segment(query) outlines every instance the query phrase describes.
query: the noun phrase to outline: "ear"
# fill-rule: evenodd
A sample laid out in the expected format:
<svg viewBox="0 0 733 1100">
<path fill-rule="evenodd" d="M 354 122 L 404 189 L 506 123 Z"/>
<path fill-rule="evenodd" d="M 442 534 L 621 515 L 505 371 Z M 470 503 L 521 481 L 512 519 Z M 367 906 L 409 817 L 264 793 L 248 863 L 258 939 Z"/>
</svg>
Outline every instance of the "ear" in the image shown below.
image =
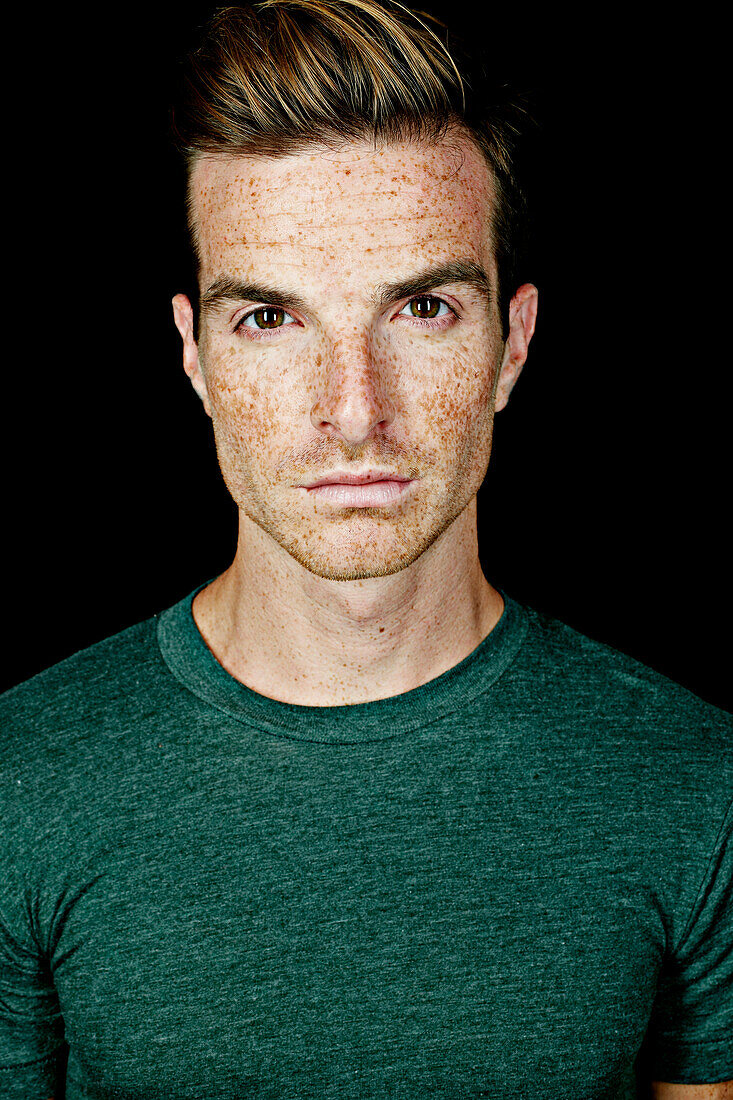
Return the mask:
<svg viewBox="0 0 733 1100">
<path fill-rule="evenodd" d="M 184 368 L 195 390 L 202 402 L 207 415 L 211 416 L 211 410 L 209 402 L 205 379 L 200 363 L 197 343 L 194 338 L 193 310 L 190 301 L 185 294 L 176 294 L 172 300 L 174 320 L 183 341 L 183 360 Z"/>
<path fill-rule="evenodd" d="M 507 404 L 511 391 L 519 376 L 527 357 L 529 344 L 535 328 L 538 302 L 538 290 L 534 285 L 526 283 L 518 288 L 510 302 L 509 317 L 509 331 L 505 344 L 503 359 L 497 378 L 495 394 L 495 412 L 503 409 Z"/>
</svg>

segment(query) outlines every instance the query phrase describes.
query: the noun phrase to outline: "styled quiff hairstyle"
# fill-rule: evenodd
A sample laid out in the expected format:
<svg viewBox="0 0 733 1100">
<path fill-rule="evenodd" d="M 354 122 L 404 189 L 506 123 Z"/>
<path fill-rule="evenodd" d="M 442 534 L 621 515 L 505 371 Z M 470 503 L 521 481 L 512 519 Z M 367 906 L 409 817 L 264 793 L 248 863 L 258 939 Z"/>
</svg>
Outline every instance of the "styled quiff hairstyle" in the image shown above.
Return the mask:
<svg viewBox="0 0 733 1100">
<path fill-rule="evenodd" d="M 515 153 L 523 119 L 528 115 L 524 100 L 505 84 L 493 84 L 479 64 L 455 48 L 452 52 L 425 20 L 442 27 L 432 16 L 414 13 L 393 0 L 258 0 L 250 4 L 217 8 L 205 28 L 201 44 L 185 58 L 172 119 L 173 139 L 185 162 L 187 177 L 187 216 L 197 280 L 199 257 L 195 216 L 190 185 L 193 168 L 201 156 L 216 154 L 280 157 L 309 149 L 367 139 L 379 145 L 406 140 L 438 141 L 456 127 L 472 138 L 492 169 L 495 197 L 492 224 L 500 313 L 505 334 L 508 327 L 508 304 L 517 284 L 517 271 L 526 240 L 525 194 L 516 177 Z M 192 287 L 195 322 L 198 330 L 198 287 Z"/>
</svg>

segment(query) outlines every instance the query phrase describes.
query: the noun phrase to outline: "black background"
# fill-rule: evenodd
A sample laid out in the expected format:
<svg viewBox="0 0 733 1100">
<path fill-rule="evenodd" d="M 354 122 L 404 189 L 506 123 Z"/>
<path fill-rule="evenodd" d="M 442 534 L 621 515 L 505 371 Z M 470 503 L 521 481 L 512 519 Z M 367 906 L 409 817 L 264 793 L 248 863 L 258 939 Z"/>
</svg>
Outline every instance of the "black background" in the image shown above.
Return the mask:
<svg viewBox="0 0 733 1100">
<path fill-rule="evenodd" d="M 591 17 L 556 9 L 539 20 L 525 6 L 482 21 L 468 3 L 432 6 L 482 40 L 491 65 L 531 90 L 540 128 L 527 147 L 534 230 L 527 274 L 540 289 L 540 314 L 527 365 L 507 409 L 497 416 L 493 460 L 479 497 L 481 554 L 487 578 L 514 595 L 658 669 L 710 701 L 731 708 L 728 629 L 731 607 L 728 539 L 730 414 L 725 154 L 729 111 L 716 27 L 703 10 L 662 23 L 616 6 Z M 218 473 L 210 426 L 182 370 L 169 299 L 183 284 L 185 261 L 180 174 L 167 138 L 168 106 L 176 62 L 210 7 L 165 4 L 106 10 L 83 5 L 42 17 L 34 6 L 14 14 L 6 53 L 21 65 L 5 107 L 6 259 L 4 410 L 6 652 L 1 686 L 8 685 L 168 605 L 228 565 L 236 547 L 236 513 Z"/>
</svg>

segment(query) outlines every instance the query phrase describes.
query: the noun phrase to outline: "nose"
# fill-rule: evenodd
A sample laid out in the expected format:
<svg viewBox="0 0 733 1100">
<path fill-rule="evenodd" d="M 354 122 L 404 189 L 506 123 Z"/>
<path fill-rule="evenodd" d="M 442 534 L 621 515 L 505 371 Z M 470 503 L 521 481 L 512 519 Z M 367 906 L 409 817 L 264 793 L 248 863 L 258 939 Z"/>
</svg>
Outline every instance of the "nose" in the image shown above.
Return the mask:
<svg viewBox="0 0 733 1100">
<path fill-rule="evenodd" d="M 323 434 L 340 438 L 354 447 L 368 439 L 371 434 L 389 426 L 395 418 L 395 407 L 390 399 L 385 385 L 384 370 L 376 360 L 369 339 L 339 344 L 331 348 L 330 353 L 324 357 L 325 370 L 318 380 L 319 395 L 311 410 L 310 417 L 312 425 Z"/>
</svg>

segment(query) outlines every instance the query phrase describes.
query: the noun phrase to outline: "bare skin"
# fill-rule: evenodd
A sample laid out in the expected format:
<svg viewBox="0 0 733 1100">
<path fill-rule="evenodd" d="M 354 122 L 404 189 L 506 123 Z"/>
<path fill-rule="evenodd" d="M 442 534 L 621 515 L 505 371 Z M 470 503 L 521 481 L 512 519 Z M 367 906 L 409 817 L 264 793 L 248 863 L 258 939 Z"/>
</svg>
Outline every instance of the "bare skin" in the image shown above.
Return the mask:
<svg viewBox="0 0 733 1100">
<path fill-rule="evenodd" d="M 657 1082 L 652 1083 L 651 1100 L 733 1100 L 733 1081 L 729 1081 L 710 1084 L 698 1084 L 692 1085 Z"/>
<path fill-rule="evenodd" d="M 231 567 L 194 600 L 194 618 L 208 646 L 230 674 L 264 696 L 309 707 L 353 704 L 400 694 L 433 679 L 465 658 L 498 623 L 504 602 L 480 570 L 476 529 L 476 494 L 489 464 L 494 412 L 504 407 L 526 358 L 536 319 L 537 289 L 526 283 L 513 294 L 510 330 L 502 338 L 490 217 L 493 192 L 490 170 L 473 143 L 455 133 L 436 146 L 351 144 L 337 151 L 323 149 L 277 159 L 217 157 L 199 160 L 192 179 L 201 251 L 200 285 L 203 294 L 222 277 L 286 290 L 286 302 L 231 293 L 202 313 L 198 344 L 194 339 L 190 301 L 182 294 L 173 298 L 174 318 L 183 339 L 185 368 L 213 423 L 221 471 L 240 512 L 238 549 Z M 372 467 L 414 478 L 400 501 L 383 507 L 349 508 L 314 499 L 302 485 L 337 469 L 360 473 Z M 459 278 L 421 284 L 397 300 L 378 300 L 385 287 L 458 259 L 476 264 L 488 275 L 491 294 Z M 435 318 L 415 317 L 415 298 L 429 293 Z M 257 328 L 263 319 L 277 319 L 277 327 Z"/>
</svg>

